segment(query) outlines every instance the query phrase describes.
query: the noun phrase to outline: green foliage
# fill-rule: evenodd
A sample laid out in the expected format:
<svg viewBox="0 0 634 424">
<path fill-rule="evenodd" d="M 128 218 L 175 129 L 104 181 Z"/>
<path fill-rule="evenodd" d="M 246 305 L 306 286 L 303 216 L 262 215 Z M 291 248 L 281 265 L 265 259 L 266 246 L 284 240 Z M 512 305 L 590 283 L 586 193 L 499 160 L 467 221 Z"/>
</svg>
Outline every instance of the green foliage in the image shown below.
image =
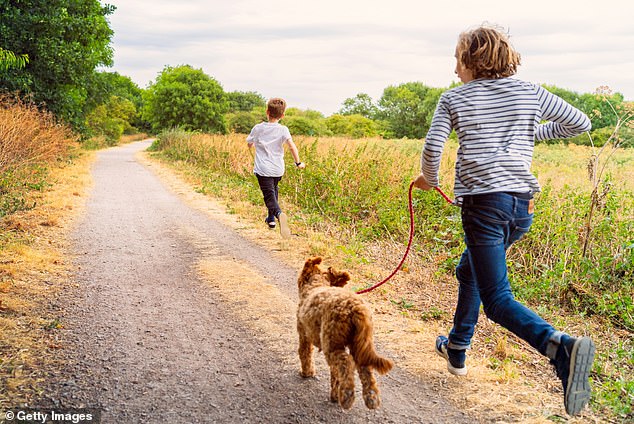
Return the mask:
<svg viewBox="0 0 634 424">
<path fill-rule="evenodd" d="M 607 127 L 614 127 L 616 120 L 615 110 L 617 111 L 623 107 L 624 101 L 623 95 L 619 93 L 612 93 L 604 87 L 598 89 L 599 93 L 586 93 L 580 94 L 576 92 L 551 85 L 543 85 L 547 90 L 563 99 L 575 107 L 587 114 L 591 120 L 593 132 Z M 588 140 L 583 138 L 580 137 L 580 141 Z"/>
<path fill-rule="evenodd" d="M 261 94 L 252 91 L 246 92 L 235 91 L 233 92 L 227 92 L 228 104 L 228 112 L 251 112 L 255 108 L 266 106 L 266 99 Z"/>
<path fill-rule="evenodd" d="M 226 119 L 228 124 L 229 131 L 236 133 L 243 134 L 249 134 L 252 128 L 258 123 L 262 122 L 266 120 L 266 115 L 262 116 L 262 113 L 258 112 L 251 112 L 242 111 L 234 113 L 230 113 L 226 115 Z"/>
<path fill-rule="evenodd" d="M 359 138 L 374 137 L 379 135 L 379 125 L 374 121 L 368 118 L 358 114 L 352 115 L 340 115 L 336 114 L 326 118 L 325 122 L 328 129 L 333 135 L 344 136 L 348 136 L 352 138 Z"/>
<path fill-rule="evenodd" d="M 131 121 L 136 115 L 136 110 L 135 106 L 130 100 L 113 95 L 106 103 L 98 106 L 87 116 L 87 126 L 93 135 L 103 135 L 108 145 L 114 145 L 124 133 L 132 131 Z"/>
<path fill-rule="evenodd" d="M 604 208 L 596 216 L 592 236 L 591 253 L 583 258 L 583 243 L 578 230 L 584 226 L 591 194 L 567 187 L 555 193 L 549 186 L 545 186 L 536 203 L 535 221 L 531 230 L 510 257 L 518 295 L 535 303 L 547 298 L 564 299 L 564 306 L 584 315 L 602 315 L 616 326 L 634 331 L 633 300 L 634 284 L 634 222 L 627 218 L 634 213 L 634 199 L 630 192 L 612 189 L 605 200 Z"/>
<path fill-rule="evenodd" d="M 593 372 L 594 388 L 593 405 L 610 409 L 619 416 L 632 416 L 632 339 L 634 308 L 632 297 L 634 289 L 634 195 L 631 190 L 614 187 L 608 191 L 600 209 L 594 216 L 592 238 L 587 258 L 582 253 L 584 242 L 580 231 L 585 225 L 591 194 L 576 187 L 555 187 L 547 181 L 536 201 L 536 216 L 530 232 L 509 250 L 509 270 L 516 297 L 530 305 L 540 305 L 540 311 L 548 315 L 595 316 L 604 326 L 622 334 L 626 343 L 618 351 L 609 349 L 615 342 L 605 338 L 600 350 L 609 353 L 608 357 L 600 358 Z M 363 243 L 382 239 L 407 240 L 409 219 L 406 202 L 409 181 L 419 170 L 420 141 L 402 140 L 319 140 L 296 138 L 302 157 L 310 166 L 300 171 L 289 165 L 284 184 L 280 186 L 280 196 L 305 224 L 317 231 L 335 232 L 345 246 L 356 246 L 352 253 L 362 250 Z M 175 160 L 184 160 L 199 167 L 206 182 L 201 191 L 238 193 L 257 207 L 261 207 L 261 197 L 250 168 L 236 166 L 246 162 L 244 149 L 235 148 L 237 141 L 224 137 L 201 140 L 196 136 L 181 135 L 166 148 L 165 154 Z M 449 206 L 437 193 L 416 191 L 413 197 L 415 216 L 415 247 L 428 258 L 429 265 L 438 264 L 438 271 L 452 274 L 463 247 L 459 208 Z M 560 159 L 568 164 L 572 159 L 570 148 L 550 146 L 537 151 L 536 155 L 551 155 L 551 150 L 558 150 Z M 621 151 L 614 160 L 619 168 L 627 169 L 631 161 L 630 153 Z M 437 319 L 443 312 L 432 310 L 421 314 L 421 319 Z M 578 172 L 585 172 L 585 164 L 580 164 Z M 560 169 L 554 161 L 550 168 Z M 536 162 L 546 163 L 539 156 Z"/>
<path fill-rule="evenodd" d="M 324 119 L 314 119 L 314 114 L 304 114 L 294 113 L 291 109 L 291 114 L 287 114 L 280 122 L 288 127 L 292 135 L 302 135 L 319 136 L 330 135 L 330 133 Z"/>
<path fill-rule="evenodd" d="M 90 97 L 90 111 L 98 106 L 108 103 L 113 96 L 127 100 L 133 104 L 135 111 L 133 115 L 126 117 L 127 124 L 125 125 L 126 133 L 132 127 L 139 129 L 149 129 L 148 124 L 141 119 L 140 111 L 143 109 L 143 90 L 127 76 L 123 76 L 116 72 L 95 72 L 89 88 Z"/>
<path fill-rule="evenodd" d="M 150 85 L 145 93 L 143 115 L 146 120 L 151 123 L 153 129 L 158 132 L 165 129 L 180 127 L 187 130 L 198 130 L 216 133 L 226 133 L 224 115 L 228 107 L 227 97 L 221 85 L 213 78 L 207 75 L 200 69 L 195 69 L 188 65 L 176 67 L 166 66 L 154 83 Z"/>
<path fill-rule="evenodd" d="M 379 110 L 378 117 L 382 120 L 387 122 L 389 130 L 389 136 L 397 138 L 423 138 L 427 131 L 436 106 L 436 102 L 442 90 L 436 89 L 432 89 L 420 82 L 410 82 L 394 86 L 390 86 L 385 89 L 379 103 Z"/>
<path fill-rule="evenodd" d="M 27 54 L 17 55 L 10 51 L 4 49 L 0 46 L 0 71 L 5 71 L 13 68 L 20 69 L 25 67 L 29 60 Z"/>
<path fill-rule="evenodd" d="M 9 50 L 21 52 L 29 56 L 29 63 L 22 69 L 16 68 L 0 70 L 0 87 L 7 91 L 18 91 L 27 96 L 31 96 L 37 104 L 43 104 L 58 117 L 73 125 L 77 129 L 82 129 L 89 106 L 89 89 L 92 75 L 96 67 L 103 65 L 107 66 L 112 64 L 112 50 L 109 45 L 113 33 L 106 18 L 116 9 L 109 5 L 102 6 L 98 0 L 59 0 L 55 1 L 35 0 L 26 2 L 22 1 L 0 2 L 0 45 Z"/>
<path fill-rule="evenodd" d="M 360 115 L 369 119 L 375 119 L 378 112 L 378 107 L 374 103 L 371 97 L 367 94 L 363 93 L 359 93 L 354 97 L 345 99 L 342 107 L 338 113 L 342 115 Z"/>
</svg>

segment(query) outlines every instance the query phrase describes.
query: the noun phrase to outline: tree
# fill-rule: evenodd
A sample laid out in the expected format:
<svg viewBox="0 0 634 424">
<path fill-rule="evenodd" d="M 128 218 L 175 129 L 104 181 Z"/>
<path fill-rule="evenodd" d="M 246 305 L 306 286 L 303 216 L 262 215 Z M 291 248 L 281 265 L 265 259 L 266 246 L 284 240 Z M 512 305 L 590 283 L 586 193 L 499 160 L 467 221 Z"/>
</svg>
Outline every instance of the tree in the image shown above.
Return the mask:
<svg viewBox="0 0 634 424">
<path fill-rule="evenodd" d="M 110 43 L 113 32 L 106 17 L 114 12 L 115 7 L 110 5 L 101 5 L 99 0 L 32 0 L 30 1 L 5 1 L 0 3 L 0 45 L 7 50 L 22 52 L 28 55 L 29 63 L 21 69 L 0 70 L 0 90 L 12 92 L 18 91 L 27 96 L 31 96 L 36 103 L 43 104 L 58 117 L 70 123 L 77 129 L 82 129 L 87 111 L 88 89 L 94 70 L 99 66 L 108 66 L 112 64 L 112 50 Z"/>
<path fill-rule="evenodd" d="M 379 111 L 377 116 L 382 120 L 387 122 L 391 137 L 422 138 L 428 130 L 427 117 L 428 111 L 423 107 L 423 103 L 430 88 L 419 82 L 410 82 L 394 86 L 390 86 L 384 89 L 383 95 L 379 101 Z"/>
<path fill-rule="evenodd" d="M 216 133 L 226 133 L 224 114 L 228 108 L 227 96 L 222 87 L 215 79 L 207 75 L 200 69 L 195 69 L 188 65 L 183 65 L 176 67 L 166 66 L 154 83 L 150 85 L 145 93 L 143 117 L 152 125 L 154 130 L 159 131 L 176 127 L 180 127 L 186 130 L 198 130 Z"/>
<path fill-rule="evenodd" d="M 378 109 L 369 95 L 364 93 L 359 93 L 353 98 L 349 98 L 345 99 L 339 113 L 342 115 L 360 115 L 370 119 L 375 119 Z"/>
<path fill-rule="evenodd" d="M 111 101 L 113 96 L 129 101 L 133 104 L 135 111 L 132 115 L 127 117 L 128 123 L 126 126 L 126 132 L 130 126 L 138 129 L 149 130 L 149 125 L 141 119 L 141 111 L 143 107 L 143 90 L 127 76 L 123 76 L 116 72 L 105 72 L 94 72 L 93 76 L 89 85 L 88 108 L 91 110 Z"/>
<path fill-rule="evenodd" d="M 246 92 L 235 91 L 227 93 L 229 105 L 228 112 L 251 112 L 254 108 L 259 107 L 266 106 L 266 99 L 261 94 L 252 91 Z"/>
</svg>

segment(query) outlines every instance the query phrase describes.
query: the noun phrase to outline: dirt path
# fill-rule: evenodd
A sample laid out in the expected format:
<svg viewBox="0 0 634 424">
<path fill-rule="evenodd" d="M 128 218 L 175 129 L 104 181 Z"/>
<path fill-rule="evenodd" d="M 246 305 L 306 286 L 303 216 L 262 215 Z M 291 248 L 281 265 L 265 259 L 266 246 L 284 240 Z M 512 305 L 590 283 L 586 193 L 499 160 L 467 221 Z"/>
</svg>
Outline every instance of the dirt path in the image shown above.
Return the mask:
<svg viewBox="0 0 634 424">
<path fill-rule="evenodd" d="M 58 368 L 50 371 L 50 384 L 41 401 L 42 406 L 101 409 L 103 423 L 237 423 L 241 422 L 294 423 L 454 423 L 475 421 L 440 397 L 429 385 L 398 367 L 380 381 L 384 405 L 377 411 L 367 411 L 358 392 L 355 406 L 347 413 L 328 401 L 328 373 L 321 355 L 317 356 L 319 378 L 306 380 L 299 377 L 293 311 L 296 300 L 296 270 L 283 263 L 266 249 L 259 247 L 222 222 L 223 210 L 201 211 L 186 204 L 177 193 L 168 190 L 147 165 L 140 163 L 136 154 L 150 143 L 140 142 L 100 152 L 93 170 L 94 185 L 83 217 L 72 235 L 76 258 L 76 289 L 56 299 L 64 325 Z M 379 350 L 388 353 L 379 340 Z"/>
</svg>

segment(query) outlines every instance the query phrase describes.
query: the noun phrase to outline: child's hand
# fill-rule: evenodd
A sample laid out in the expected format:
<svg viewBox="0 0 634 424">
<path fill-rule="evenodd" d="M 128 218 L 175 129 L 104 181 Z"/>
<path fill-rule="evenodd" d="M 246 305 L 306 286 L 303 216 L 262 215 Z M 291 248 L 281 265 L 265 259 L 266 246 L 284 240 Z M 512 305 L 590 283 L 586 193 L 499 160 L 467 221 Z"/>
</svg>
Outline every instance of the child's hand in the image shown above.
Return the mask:
<svg viewBox="0 0 634 424">
<path fill-rule="evenodd" d="M 306 165 L 304 162 L 298 162 L 300 163 L 296 163 L 297 168 L 302 169 L 303 169 L 307 166 Z"/>
<path fill-rule="evenodd" d="M 421 173 L 414 181 L 414 187 L 415 187 L 422 190 L 429 190 L 433 187 L 429 185 L 426 180 L 423 174 Z"/>
</svg>

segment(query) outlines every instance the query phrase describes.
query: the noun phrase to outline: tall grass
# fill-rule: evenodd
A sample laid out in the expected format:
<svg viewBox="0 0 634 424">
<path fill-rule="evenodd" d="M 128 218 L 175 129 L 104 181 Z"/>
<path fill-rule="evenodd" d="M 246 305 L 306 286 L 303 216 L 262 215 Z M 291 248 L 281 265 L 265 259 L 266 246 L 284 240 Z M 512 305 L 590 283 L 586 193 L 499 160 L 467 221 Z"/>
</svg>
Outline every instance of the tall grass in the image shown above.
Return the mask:
<svg viewBox="0 0 634 424">
<path fill-rule="evenodd" d="M 587 176 L 587 164 L 593 153 L 591 147 L 556 145 L 535 148 L 534 169 L 544 189 L 537 197 L 534 224 L 527 236 L 509 250 L 509 271 L 516 296 L 552 317 L 563 314 L 583 318 L 592 316 L 605 329 L 622 335 L 617 343 L 622 354 L 616 356 L 603 350 L 594 377 L 602 383 L 596 403 L 605 403 L 619 414 L 631 417 L 634 392 L 634 344 L 632 336 L 634 325 L 632 297 L 634 290 L 634 151 L 619 149 L 606 169 L 604 197 L 594 214 L 588 252 L 583 255 L 584 234 L 593 187 Z M 335 236 L 345 244 L 354 245 L 390 239 L 406 240 L 408 229 L 407 191 L 410 181 L 419 173 L 421 141 L 299 137 L 294 137 L 303 161 L 307 163 L 306 169 L 299 171 L 290 163 L 280 187 L 280 198 L 293 212 L 294 218 L 315 229 Z M 263 208 L 261 194 L 252 173 L 252 160 L 244 136 L 191 134 L 176 130 L 161 134 L 154 147 L 171 160 L 184 161 L 199 168 L 204 181 L 202 189 L 216 194 L 231 193 L 232 198 L 247 199 L 256 207 Z M 416 190 L 414 196 L 417 249 L 439 267 L 438 271 L 452 273 L 463 248 L 459 209 L 449 205 L 435 192 L 423 192 Z M 449 141 L 441 166 L 441 179 L 445 191 L 451 194 L 456 143 Z"/>
<path fill-rule="evenodd" d="M 634 289 L 634 197 L 631 180 L 616 180 L 619 176 L 628 175 L 634 163 L 634 153 L 625 150 L 618 153 L 605 182 L 611 186 L 595 218 L 589 254 L 584 257 L 581 252 L 585 243 L 582 232 L 590 205 L 591 187 L 580 174 L 591 151 L 580 146 L 540 146 L 536 150 L 535 171 L 548 176 L 542 179 L 543 191 L 537 198 L 534 226 L 523 242 L 516 245 L 510 252 L 510 267 L 518 293 L 526 300 L 538 302 L 548 299 L 576 313 L 601 316 L 618 327 L 634 331 L 632 296 Z M 319 229 L 327 229 L 360 242 L 391 237 L 406 239 L 408 229 L 407 188 L 419 169 L 420 142 L 416 141 L 299 137 L 295 140 L 308 167 L 300 172 L 290 165 L 280 188 L 280 196 L 300 211 L 307 224 Z M 219 192 L 228 188 L 239 191 L 257 206 L 262 202 L 252 175 L 252 161 L 243 136 L 215 136 L 172 131 L 162 135 L 156 145 L 172 159 L 195 164 L 208 172 L 209 191 Z M 414 199 L 417 239 L 431 251 L 448 258 L 444 266 L 450 273 L 462 247 L 458 209 L 448 206 L 437 193 L 415 191 Z M 455 149 L 453 142 L 445 154 L 441 171 L 444 184 L 451 184 L 453 170 L 451 164 Z"/>
<path fill-rule="evenodd" d="M 76 138 L 68 127 L 56 123 L 54 117 L 49 113 L 41 111 L 37 107 L 5 94 L 0 96 L 0 217 L 33 206 L 28 199 L 28 192 L 32 190 L 41 190 L 46 184 L 47 167 L 67 155 L 69 147 Z"/>
</svg>

